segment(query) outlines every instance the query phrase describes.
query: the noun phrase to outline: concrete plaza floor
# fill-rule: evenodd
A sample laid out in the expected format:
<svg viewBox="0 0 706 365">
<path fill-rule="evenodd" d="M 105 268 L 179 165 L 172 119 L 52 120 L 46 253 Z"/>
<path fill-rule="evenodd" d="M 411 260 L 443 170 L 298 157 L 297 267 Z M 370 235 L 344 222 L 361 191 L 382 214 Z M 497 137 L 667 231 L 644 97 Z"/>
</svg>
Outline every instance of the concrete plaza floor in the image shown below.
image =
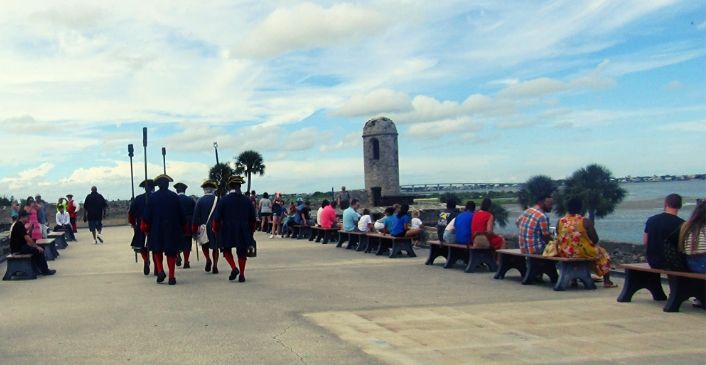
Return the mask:
<svg viewBox="0 0 706 365">
<path fill-rule="evenodd" d="M 702 364 L 706 362 L 706 313 L 685 303 L 680 313 L 662 313 L 661 304 L 652 301 L 647 292 L 639 292 L 631 303 L 622 304 L 615 302 L 620 289 L 552 291 L 550 285 L 520 286 L 517 272 L 510 272 L 504 281 L 493 280 L 490 273 L 465 274 L 460 268 L 445 270 L 438 264 L 433 267 L 423 265 L 426 250 L 418 250 L 419 258 L 390 259 L 336 248 L 303 240 L 270 239 L 258 232 L 258 258 L 249 260 L 246 283 L 228 282 L 227 263 L 221 258 L 218 275 L 203 272 L 203 257 L 197 263 L 194 251 L 191 270 L 178 269 L 176 286 L 157 285 L 153 276 L 145 277 L 128 246 L 132 231 L 127 227 L 105 228 L 105 244 L 93 245 L 86 231 L 49 266 L 58 270 L 58 275 L 31 281 L 0 282 L 0 364 L 461 364 L 567 364 Z"/>
</svg>

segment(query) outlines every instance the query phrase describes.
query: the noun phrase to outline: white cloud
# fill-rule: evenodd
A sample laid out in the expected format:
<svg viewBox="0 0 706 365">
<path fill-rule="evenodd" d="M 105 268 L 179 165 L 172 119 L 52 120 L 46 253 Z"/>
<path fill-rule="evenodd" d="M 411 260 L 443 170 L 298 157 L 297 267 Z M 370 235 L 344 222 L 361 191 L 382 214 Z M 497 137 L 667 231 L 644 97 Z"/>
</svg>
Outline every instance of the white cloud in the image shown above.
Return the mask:
<svg viewBox="0 0 706 365">
<path fill-rule="evenodd" d="M 698 23 L 697 29 L 702 30 L 706 30 L 706 20 L 702 21 L 699 25 Z"/>
<path fill-rule="evenodd" d="M 354 40 L 363 36 L 378 33 L 385 25 L 385 18 L 375 10 L 347 3 L 339 4 L 326 8 L 310 3 L 303 3 L 289 8 L 279 8 L 275 10 L 260 24 L 253 29 L 239 46 L 234 49 L 234 54 L 238 56 L 253 57 L 269 57 L 295 50 L 300 50 L 334 45 L 339 42 Z"/>
<path fill-rule="evenodd" d="M 412 104 L 407 94 L 402 92 L 398 92 L 388 89 L 378 89 L 364 95 L 355 95 L 348 100 L 344 105 L 334 111 L 335 115 L 351 117 L 355 117 L 362 116 L 370 118 L 381 114 L 395 112 L 403 112 L 408 111 L 412 108 Z"/>
<path fill-rule="evenodd" d="M 35 167 L 21 171 L 17 175 L 13 176 L 4 177 L 0 180 L 0 184 L 6 185 L 9 190 L 14 190 L 30 186 L 40 186 L 46 183 L 45 176 L 53 169 L 55 165 L 51 163 L 45 162 Z"/>
<path fill-rule="evenodd" d="M 413 124 L 407 129 L 407 133 L 414 138 L 437 139 L 440 137 L 456 134 L 460 134 L 472 132 L 478 130 L 480 126 L 472 122 L 470 118 L 466 117 L 461 117 L 463 118 L 441 120 L 430 122 Z"/>
<path fill-rule="evenodd" d="M 319 148 L 320 152 L 330 152 L 348 150 L 358 148 L 362 145 L 362 139 L 361 132 L 355 132 L 344 135 L 338 142 L 334 143 L 322 143 Z"/>
<path fill-rule="evenodd" d="M 681 82 L 677 80 L 671 80 L 665 84 L 664 89 L 668 91 L 674 91 L 679 90 L 684 88 L 684 84 Z"/>
<path fill-rule="evenodd" d="M 706 133 L 706 120 L 701 120 L 697 121 L 693 121 L 672 123 L 658 127 L 659 130 L 677 132 L 683 132 L 690 133 L 694 132 L 701 133 Z"/>
</svg>

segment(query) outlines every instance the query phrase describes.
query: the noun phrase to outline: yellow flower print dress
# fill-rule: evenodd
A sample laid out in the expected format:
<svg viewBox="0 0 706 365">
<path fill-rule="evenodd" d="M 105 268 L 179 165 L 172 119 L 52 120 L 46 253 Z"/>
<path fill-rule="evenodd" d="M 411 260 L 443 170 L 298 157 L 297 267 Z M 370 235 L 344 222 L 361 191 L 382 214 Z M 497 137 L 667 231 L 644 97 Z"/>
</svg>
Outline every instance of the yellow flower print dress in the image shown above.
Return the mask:
<svg viewBox="0 0 706 365">
<path fill-rule="evenodd" d="M 560 219 L 557 225 L 557 238 L 559 253 L 559 257 L 576 258 L 597 258 L 594 267 L 594 271 L 598 276 L 603 276 L 609 272 L 611 268 L 611 263 L 610 258 L 606 250 L 591 241 L 584 226 L 584 217 L 581 215 L 567 215 Z"/>
</svg>

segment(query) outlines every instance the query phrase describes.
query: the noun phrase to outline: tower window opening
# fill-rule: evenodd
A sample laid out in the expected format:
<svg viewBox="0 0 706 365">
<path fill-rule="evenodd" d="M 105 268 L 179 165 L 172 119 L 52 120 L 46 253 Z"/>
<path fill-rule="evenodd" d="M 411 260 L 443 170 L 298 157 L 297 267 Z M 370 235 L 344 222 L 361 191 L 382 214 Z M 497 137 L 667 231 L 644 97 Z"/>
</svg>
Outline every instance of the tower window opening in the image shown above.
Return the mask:
<svg viewBox="0 0 706 365">
<path fill-rule="evenodd" d="M 371 141 L 372 145 L 372 150 L 373 160 L 379 160 L 380 156 L 380 150 L 379 141 L 377 138 L 373 138 Z"/>
</svg>

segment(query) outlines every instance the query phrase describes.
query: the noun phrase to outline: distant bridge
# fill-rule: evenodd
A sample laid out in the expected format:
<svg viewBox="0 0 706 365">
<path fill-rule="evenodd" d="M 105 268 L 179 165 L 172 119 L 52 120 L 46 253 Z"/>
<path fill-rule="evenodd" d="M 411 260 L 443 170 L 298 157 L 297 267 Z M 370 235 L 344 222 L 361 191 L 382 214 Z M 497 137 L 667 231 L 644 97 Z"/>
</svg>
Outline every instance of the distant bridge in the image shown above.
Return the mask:
<svg viewBox="0 0 706 365">
<path fill-rule="evenodd" d="M 415 184 L 401 185 L 400 188 L 401 193 L 412 194 L 427 194 L 451 192 L 505 191 L 515 191 L 520 189 L 522 184 L 518 183 L 430 183 L 428 184 Z"/>
</svg>

